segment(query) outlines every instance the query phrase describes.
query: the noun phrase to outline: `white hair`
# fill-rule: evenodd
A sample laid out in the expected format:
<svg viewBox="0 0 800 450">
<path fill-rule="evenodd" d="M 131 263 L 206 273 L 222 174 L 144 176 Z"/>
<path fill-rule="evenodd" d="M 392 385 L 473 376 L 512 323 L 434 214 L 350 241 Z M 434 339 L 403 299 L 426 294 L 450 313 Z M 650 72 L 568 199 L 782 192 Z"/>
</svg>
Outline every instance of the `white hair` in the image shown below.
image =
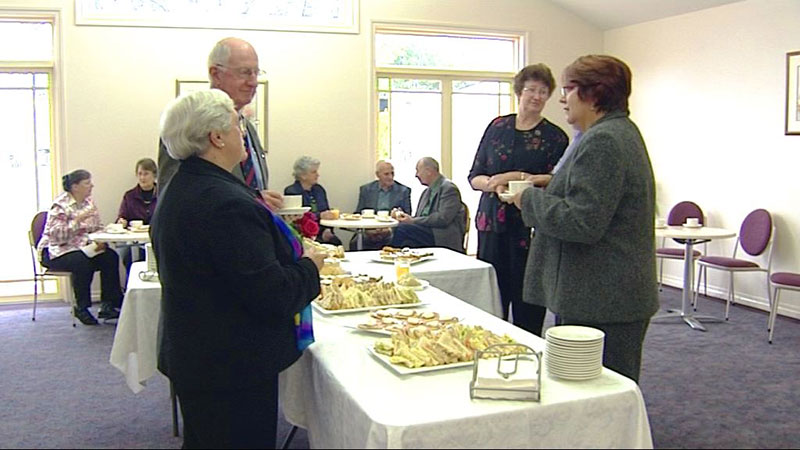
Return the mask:
<svg viewBox="0 0 800 450">
<path fill-rule="evenodd" d="M 299 176 L 310 171 L 314 168 L 318 168 L 320 164 L 320 160 L 307 156 L 302 156 L 296 160 L 293 166 L 293 175 L 295 179 L 299 179 Z"/>
<path fill-rule="evenodd" d="M 208 59 L 208 68 L 210 68 L 218 65 L 223 66 L 227 66 L 231 55 L 230 43 L 232 38 L 226 38 L 217 42 L 209 54 Z M 210 69 L 208 72 L 209 81 L 213 83 L 213 78 Z"/>
<path fill-rule="evenodd" d="M 166 147 L 170 156 L 174 159 L 183 160 L 195 155 L 202 155 L 208 148 L 208 134 L 215 131 L 228 132 L 231 127 L 231 113 L 235 113 L 233 101 L 224 91 L 216 89 L 198 91 L 182 95 L 168 103 L 161 116 L 160 123 L 160 136 Z"/>
</svg>

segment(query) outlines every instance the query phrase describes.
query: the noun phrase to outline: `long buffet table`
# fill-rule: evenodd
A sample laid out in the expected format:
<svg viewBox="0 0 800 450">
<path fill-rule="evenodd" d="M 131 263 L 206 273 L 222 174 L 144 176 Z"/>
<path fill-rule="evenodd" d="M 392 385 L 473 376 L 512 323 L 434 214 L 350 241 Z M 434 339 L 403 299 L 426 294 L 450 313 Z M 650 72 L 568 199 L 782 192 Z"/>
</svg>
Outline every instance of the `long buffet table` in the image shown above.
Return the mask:
<svg viewBox="0 0 800 450">
<path fill-rule="evenodd" d="M 315 342 L 294 365 L 281 374 L 281 406 L 288 421 L 309 431 L 310 444 L 314 448 L 510 448 L 556 447 L 652 448 L 650 428 L 642 396 L 635 382 L 604 367 L 600 378 L 582 382 L 551 379 L 543 367 L 541 402 L 470 400 L 469 385 L 472 375 L 472 366 L 416 374 L 402 375 L 366 351 L 379 336 L 350 328 L 368 317 L 368 312 L 343 315 L 314 315 Z M 459 317 L 464 323 L 481 326 L 499 334 L 505 333 L 538 351 L 544 351 L 545 341 L 433 287 L 418 292 L 425 309 Z"/>
<path fill-rule="evenodd" d="M 517 401 L 469 400 L 469 384 L 472 374 L 471 366 L 401 376 L 367 351 L 377 336 L 348 328 L 366 319 L 367 314 L 322 315 L 315 311 L 314 326 L 316 341 L 294 365 L 281 374 L 280 402 L 289 423 L 308 429 L 311 447 L 399 448 L 468 447 L 596 447 L 653 448 L 649 424 L 641 392 L 633 381 L 605 368 L 597 379 L 582 382 L 551 379 L 543 367 L 541 402 L 536 403 Z M 159 311 L 160 284 L 144 281 L 133 275 L 131 279 L 112 348 L 111 363 L 125 374 L 128 385 L 135 392 L 142 390 L 146 380 L 156 372 L 156 340 Z M 464 323 L 478 325 L 500 334 L 505 333 L 540 352 L 544 350 L 545 341 L 432 286 L 417 292 L 426 309 L 459 317 Z M 371 256 L 348 253 L 352 270 Z M 411 269 L 418 277 L 434 281 L 422 273 L 431 273 L 436 266 L 431 265 L 428 272 Z M 146 269 L 145 262 L 133 264 L 132 274 Z M 374 263 L 369 267 L 379 266 L 391 272 L 393 266 Z"/>
</svg>

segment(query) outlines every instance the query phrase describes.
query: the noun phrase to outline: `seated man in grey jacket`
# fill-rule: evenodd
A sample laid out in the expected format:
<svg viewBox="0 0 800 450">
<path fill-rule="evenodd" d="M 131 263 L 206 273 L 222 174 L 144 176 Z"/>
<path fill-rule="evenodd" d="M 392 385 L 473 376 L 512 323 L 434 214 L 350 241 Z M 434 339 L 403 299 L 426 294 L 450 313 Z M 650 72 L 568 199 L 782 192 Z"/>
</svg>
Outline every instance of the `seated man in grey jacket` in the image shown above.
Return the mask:
<svg viewBox="0 0 800 450">
<path fill-rule="evenodd" d="M 407 214 L 411 214 L 410 188 L 394 180 L 394 167 L 389 161 L 379 160 L 376 164 L 376 175 L 377 179 L 360 187 L 358 205 L 355 212 L 359 213 L 364 209 L 372 209 L 376 211 L 393 211 L 400 210 Z M 378 249 L 390 244 L 392 237 L 392 228 L 365 229 L 363 239 L 363 250 L 370 250 Z M 350 250 L 356 250 L 357 235 L 354 235 L 350 242 Z"/>
<path fill-rule="evenodd" d="M 416 176 L 421 183 L 427 187 L 421 197 L 414 217 L 399 212 L 394 216 L 400 223 L 395 230 L 391 246 L 396 247 L 446 247 L 459 252 L 464 252 L 463 246 L 466 218 L 458 187 L 439 172 L 439 164 L 434 158 L 424 157 L 416 164 Z"/>
</svg>

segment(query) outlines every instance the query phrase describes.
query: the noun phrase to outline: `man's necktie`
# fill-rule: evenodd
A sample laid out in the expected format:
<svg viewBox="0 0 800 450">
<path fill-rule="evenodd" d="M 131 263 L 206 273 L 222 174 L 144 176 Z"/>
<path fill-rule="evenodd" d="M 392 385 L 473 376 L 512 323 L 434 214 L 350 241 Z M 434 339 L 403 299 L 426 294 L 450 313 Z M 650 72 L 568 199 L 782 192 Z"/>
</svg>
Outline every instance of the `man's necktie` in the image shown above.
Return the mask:
<svg viewBox="0 0 800 450">
<path fill-rule="evenodd" d="M 241 169 L 244 177 L 245 184 L 254 189 L 258 189 L 258 184 L 256 178 L 256 174 L 252 157 L 253 153 L 252 143 L 251 143 L 248 132 L 245 132 L 243 138 L 247 156 L 244 160 L 240 162 Z"/>
</svg>

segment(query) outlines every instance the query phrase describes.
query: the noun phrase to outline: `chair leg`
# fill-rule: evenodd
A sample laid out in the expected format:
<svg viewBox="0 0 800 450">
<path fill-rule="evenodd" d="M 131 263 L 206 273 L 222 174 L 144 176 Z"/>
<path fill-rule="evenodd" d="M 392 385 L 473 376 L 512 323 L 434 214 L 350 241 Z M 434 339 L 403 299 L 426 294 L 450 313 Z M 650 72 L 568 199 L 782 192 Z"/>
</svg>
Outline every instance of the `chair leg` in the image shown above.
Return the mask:
<svg viewBox="0 0 800 450">
<path fill-rule="evenodd" d="M 729 290 L 728 297 L 726 298 L 725 321 L 729 320 L 729 309 L 730 305 L 733 301 L 734 291 L 734 273 L 732 272 L 730 273 Z"/>
<path fill-rule="evenodd" d="M 170 390 L 171 406 L 173 429 L 173 434 L 176 438 L 180 436 L 178 419 L 178 413 L 177 398 L 172 381 L 170 381 L 169 386 Z"/>
<path fill-rule="evenodd" d="M 35 321 L 36 317 L 35 318 L 37 305 L 38 297 L 38 286 L 39 280 L 37 280 L 35 276 L 34 279 L 34 300 L 32 316 L 32 321 Z"/>
<path fill-rule="evenodd" d="M 697 312 L 697 299 L 699 291 L 699 287 L 701 278 L 705 275 L 707 278 L 706 267 L 701 265 L 698 274 L 697 286 L 695 290 L 692 294 L 692 306 L 694 311 Z"/>
<path fill-rule="evenodd" d="M 770 313 L 768 322 L 769 334 L 768 340 L 769 344 L 772 344 L 773 335 L 775 326 L 776 319 L 780 293 L 778 288 L 776 287 L 774 291 Z"/>
<path fill-rule="evenodd" d="M 662 291 L 663 281 L 663 262 L 664 262 L 663 258 L 659 258 L 660 260 L 660 265 L 658 283 L 658 289 L 660 293 Z"/>
</svg>

